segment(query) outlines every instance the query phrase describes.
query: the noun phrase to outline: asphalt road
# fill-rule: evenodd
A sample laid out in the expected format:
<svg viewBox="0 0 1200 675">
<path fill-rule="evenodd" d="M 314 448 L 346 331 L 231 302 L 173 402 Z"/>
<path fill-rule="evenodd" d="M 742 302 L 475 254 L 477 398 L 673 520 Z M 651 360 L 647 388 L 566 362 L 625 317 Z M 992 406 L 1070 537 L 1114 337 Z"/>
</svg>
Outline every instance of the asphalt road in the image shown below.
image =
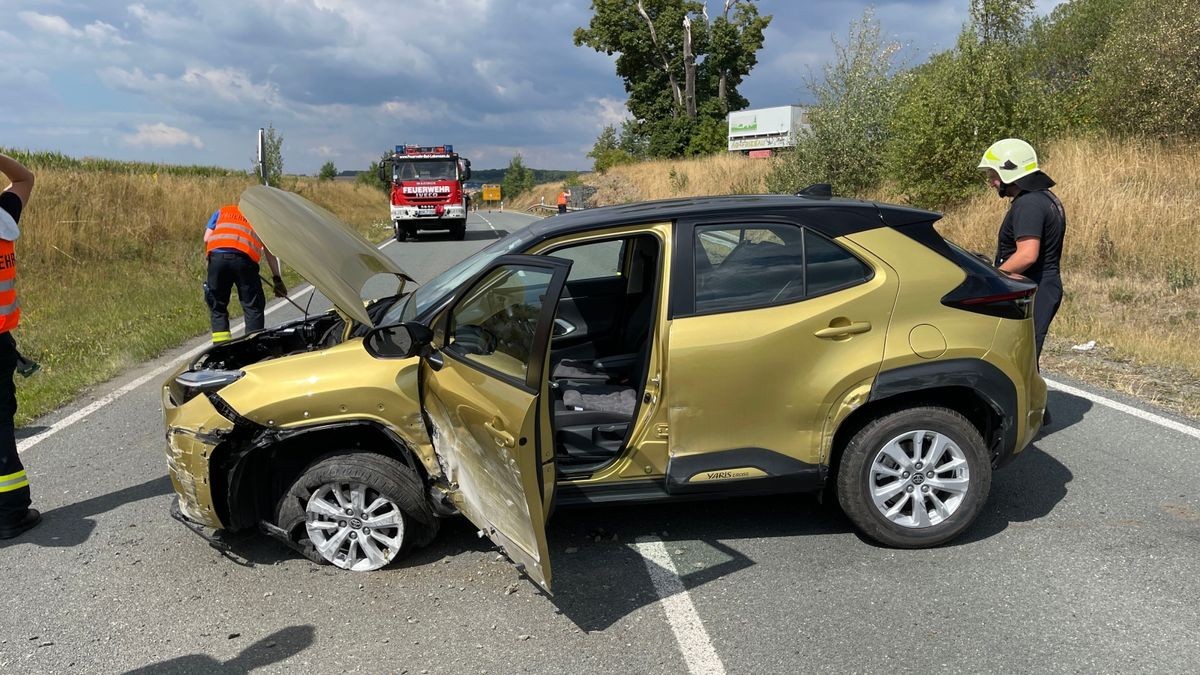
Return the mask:
<svg viewBox="0 0 1200 675">
<path fill-rule="evenodd" d="M 42 526 L 0 547 L 0 672 L 244 672 L 248 670 L 327 672 L 787 672 L 976 671 L 995 672 L 1194 671 L 1200 656 L 1200 433 L 1167 427 L 1073 394 L 1051 393 L 1056 423 L 1011 466 L 998 473 L 985 512 L 962 540 L 936 550 L 900 551 L 878 547 L 857 536 L 840 512 L 806 497 L 753 498 L 720 502 L 558 511 L 549 527 L 556 596 L 543 596 L 463 520 L 448 521 L 435 543 L 396 567 L 362 576 L 313 565 L 271 541 L 253 535 L 236 545 L 238 561 L 223 556 L 170 518 L 156 369 L 177 360 L 198 341 L 113 382 L 76 404 L 20 431 L 38 507 L 46 514 Z M 465 243 L 438 236 L 383 248 L 420 281 L 531 218 L 517 214 L 472 214 Z M 292 316 L 287 307 L 267 315 L 269 325 Z"/>
</svg>

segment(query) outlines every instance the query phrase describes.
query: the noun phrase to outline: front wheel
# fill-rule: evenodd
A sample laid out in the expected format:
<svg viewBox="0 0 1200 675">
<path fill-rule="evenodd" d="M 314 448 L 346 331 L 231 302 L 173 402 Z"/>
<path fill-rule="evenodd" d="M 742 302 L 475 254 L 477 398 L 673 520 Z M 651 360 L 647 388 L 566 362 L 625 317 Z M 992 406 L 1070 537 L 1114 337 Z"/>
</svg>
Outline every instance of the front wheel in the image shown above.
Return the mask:
<svg viewBox="0 0 1200 675">
<path fill-rule="evenodd" d="M 838 500 L 844 512 L 865 535 L 883 544 L 901 548 L 919 548 L 936 546 L 955 538 L 970 526 L 981 510 L 990 490 L 992 471 L 986 446 L 978 430 L 962 415 L 952 410 L 938 407 L 916 407 L 895 412 L 870 422 L 851 439 L 842 455 L 837 480 Z"/>
<path fill-rule="evenodd" d="M 438 531 L 438 521 L 429 506 L 420 479 L 412 469 L 395 459 L 372 453 L 354 453 L 329 456 L 314 463 L 299 477 L 279 502 L 276 523 L 293 537 L 306 557 L 318 563 L 326 563 L 352 571 L 371 571 L 379 569 L 401 558 L 413 549 L 427 544 Z"/>
<path fill-rule="evenodd" d="M 465 219 L 463 220 L 454 221 L 450 226 L 450 233 L 453 239 L 461 241 L 465 239 L 466 225 Z"/>
<path fill-rule="evenodd" d="M 407 239 L 405 229 L 399 221 L 393 221 L 394 229 L 394 237 L 397 242 L 403 242 Z"/>
</svg>

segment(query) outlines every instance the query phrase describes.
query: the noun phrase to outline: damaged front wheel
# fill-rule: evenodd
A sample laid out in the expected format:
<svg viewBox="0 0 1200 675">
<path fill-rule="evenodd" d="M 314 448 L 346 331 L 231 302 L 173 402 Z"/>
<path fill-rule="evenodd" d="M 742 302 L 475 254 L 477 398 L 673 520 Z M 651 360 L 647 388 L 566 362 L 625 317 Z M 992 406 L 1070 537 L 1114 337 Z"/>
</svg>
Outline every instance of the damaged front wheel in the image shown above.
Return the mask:
<svg viewBox="0 0 1200 675">
<path fill-rule="evenodd" d="M 392 458 L 370 453 L 332 455 L 311 465 L 296 481 L 280 502 L 277 524 L 293 537 L 307 558 L 353 571 L 371 571 L 379 569 L 400 558 L 411 549 L 429 543 L 437 529 L 437 520 L 426 501 L 419 477 L 408 467 Z"/>
</svg>

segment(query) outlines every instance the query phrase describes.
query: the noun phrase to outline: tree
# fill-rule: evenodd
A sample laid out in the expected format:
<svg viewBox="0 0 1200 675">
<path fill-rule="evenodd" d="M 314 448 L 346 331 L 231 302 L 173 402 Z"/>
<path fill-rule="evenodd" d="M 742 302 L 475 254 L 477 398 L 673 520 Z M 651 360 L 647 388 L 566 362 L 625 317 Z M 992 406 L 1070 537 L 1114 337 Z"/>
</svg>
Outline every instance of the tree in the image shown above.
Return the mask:
<svg viewBox="0 0 1200 675">
<path fill-rule="evenodd" d="M 337 176 L 338 171 L 333 161 L 330 160 L 325 162 L 322 166 L 318 175 L 319 180 L 332 180 Z"/>
<path fill-rule="evenodd" d="M 533 188 L 535 182 L 533 171 L 524 165 L 522 154 L 518 153 L 510 161 L 501 183 L 503 197 L 510 200 Z"/>
<path fill-rule="evenodd" d="M 1033 20 L 1026 58 L 1044 103 L 1043 110 L 1047 125 L 1055 133 L 1073 130 L 1084 130 L 1098 126 L 1096 103 L 1095 55 L 1108 40 L 1117 21 L 1137 4 L 1124 0 L 1073 0 L 1059 5 L 1049 16 Z"/>
<path fill-rule="evenodd" d="M 893 77 L 900 45 L 882 40 L 880 24 L 869 8 L 858 21 L 852 23 L 846 43 L 834 40 L 835 60 L 823 67 L 823 77 L 819 79 L 810 72 L 806 86 L 817 102 L 807 110 L 810 131 L 798 139 L 796 148 L 776 160 L 767 179 L 768 190 L 790 193 L 812 183 L 825 182 L 832 184 L 837 194 L 849 196 L 880 184 L 883 173 L 883 161 L 889 133 L 889 125 L 896 105 L 896 88 Z"/>
<path fill-rule="evenodd" d="M 255 167 L 255 173 L 262 179 L 264 170 L 266 183 L 273 187 L 280 187 L 283 174 L 283 160 L 282 149 L 283 137 L 273 126 L 273 124 L 269 124 L 264 135 L 264 154 L 262 167 Z"/>
<path fill-rule="evenodd" d="M 1179 137 L 1193 139 L 1200 138 L 1200 0 L 1139 0 L 1119 19 L 1109 38 L 1094 56 L 1096 111 L 1105 127 L 1119 132 L 1143 134 L 1161 138 Z"/>
<path fill-rule="evenodd" d="M 940 207 L 969 195 L 981 182 L 976 166 L 982 153 L 992 142 L 1007 137 L 1021 137 L 1037 146 L 1048 131 L 1041 110 L 1044 101 L 1022 55 L 1029 36 L 1029 18 L 1032 12 L 1032 0 L 971 0 L 971 19 L 964 27 L 953 50 L 936 55 L 926 63 L 902 75 L 896 111 L 890 127 L 885 169 L 887 174 L 912 203 L 926 207 Z"/>
<path fill-rule="evenodd" d="M 588 27 L 575 30 L 575 43 L 610 55 L 619 54 L 615 65 L 629 95 L 627 106 L 645 139 L 651 156 L 678 156 L 710 147 L 714 120 L 723 124 L 727 112 L 745 107 L 746 101 L 737 92 L 737 87 L 756 63 L 771 16 L 760 16 L 752 0 L 723 0 L 723 14 L 711 23 L 704 3 L 691 0 L 592 0 L 593 16 Z"/>
<path fill-rule="evenodd" d="M 594 160 L 593 170 L 598 173 L 604 173 L 613 166 L 630 163 L 634 160 L 628 153 L 619 147 L 619 140 L 615 126 L 606 125 L 591 150 L 586 155 Z"/>
</svg>

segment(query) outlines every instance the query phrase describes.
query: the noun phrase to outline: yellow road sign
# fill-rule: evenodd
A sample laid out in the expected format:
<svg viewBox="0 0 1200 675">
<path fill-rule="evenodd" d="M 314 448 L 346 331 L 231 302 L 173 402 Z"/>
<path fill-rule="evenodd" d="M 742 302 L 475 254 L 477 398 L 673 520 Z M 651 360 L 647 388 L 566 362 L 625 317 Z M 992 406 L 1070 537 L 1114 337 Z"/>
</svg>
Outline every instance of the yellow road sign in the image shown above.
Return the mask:
<svg viewBox="0 0 1200 675">
<path fill-rule="evenodd" d="M 482 199 L 485 201 L 501 201 L 501 186 L 494 184 L 484 184 L 482 187 Z"/>
</svg>

